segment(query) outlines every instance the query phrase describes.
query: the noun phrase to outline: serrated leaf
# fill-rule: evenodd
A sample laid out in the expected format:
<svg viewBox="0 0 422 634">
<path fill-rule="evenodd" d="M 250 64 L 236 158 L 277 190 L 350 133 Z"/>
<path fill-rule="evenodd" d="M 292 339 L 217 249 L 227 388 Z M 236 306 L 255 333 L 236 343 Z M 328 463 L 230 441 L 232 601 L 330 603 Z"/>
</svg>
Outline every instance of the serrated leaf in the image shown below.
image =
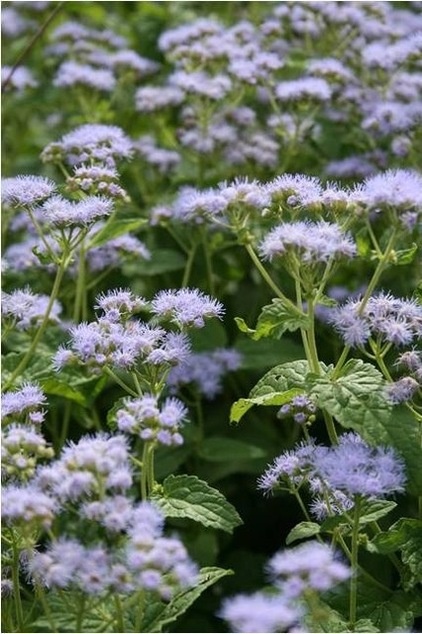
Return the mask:
<svg viewBox="0 0 422 634">
<path fill-rule="evenodd" d="M 114 217 L 110 217 L 106 223 L 91 240 L 89 246 L 91 248 L 95 248 L 103 245 L 115 238 L 128 233 L 136 231 L 147 224 L 147 220 L 142 218 L 131 218 L 121 219 Z"/>
<path fill-rule="evenodd" d="M 264 457 L 266 453 L 262 448 L 237 440 L 225 437 L 216 437 L 206 438 L 202 443 L 198 451 L 198 455 L 205 460 L 212 462 L 243 461 L 248 460 L 253 460 Z"/>
<path fill-rule="evenodd" d="M 296 525 L 289 533 L 286 538 L 286 544 L 289 545 L 294 542 L 298 540 L 305 539 L 312 536 L 316 535 L 320 533 L 320 525 L 316 523 L 312 522 L 304 521 Z"/>
<path fill-rule="evenodd" d="M 405 580 L 406 587 L 412 587 L 417 583 L 422 583 L 422 521 L 410 518 L 403 518 L 391 526 L 388 532 L 380 533 L 373 538 L 371 545 L 375 547 L 377 552 L 383 554 L 388 554 L 397 550 L 401 551 L 403 563 L 407 565 L 410 573 Z"/>
<path fill-rule="evenodd" d="M 299 360 L 280 364 L 273 368 L 262 377 L 251 391 L 249 397 L 252 398 L 258 397 L 276 392 L 281 393 L 291 389 L 298 388 L 305 390 L 306 386 L 306 378 L 309 373 L 309 366 L 307 360 Z M 321 364 L 322 369 L 326 371 L 326 366 Z"/>
<path fill-rule="evenodd" d="M 307 382 L 310 393 L 316 396 L 318 406 L 326 410 L 344 427 L 353 429 L 371 443 L 387 442 L 388 437 L 383 427 L 390 417 L 392 408 L 385 396 L 385 381 L 381 373 L 372 365 L 361 360 L 352 359 L 345 364 L 339 377 L 334 380 L 330 372 L 326 373 L 322 376 L 309 376 Z"/>
<path fill-rule="evenodd" d="M 163 627 L 173 622 L 186 611 L 207 588 L 213 585 L 225 576 L 234 574 L 233 571 L 215 567 L 205 567 L 200 570 L 198 580 L 194 587 L 184 591 L 175 596 L 168 604 L 161 603 L 154 606 L 155 609 L 147 609 L 140 631 L 147 633 L 154 632 L 160 633 Z"/>
<path fill-rule="evenodd" d="M 410 493 L 416 496 L 422 496 L 422 451 L 420 445 L 420 423 L 418 423 L 412 413 L 404 406 L 394 407 L 389 418 L 383 422 L 383 429 L 387 436 L 388 443 L 394 447 L 404 460 L 406 468 L 407 482 L 407 488 Z"/>
<path fill-rule="evenodd" d="M 231 533 L 235 527 L 243 523 L 235 508 L 227 501 L 220 491 L 211 487 L 205 482 L 194 476 L 183 475 L 179 476 L 170 475 L 163 481 L 161 494 L 154 492 L 151 498 L 162 510 L 165 516 L 176 518 L 187 518 L 207 526 Z"/>
<path fill-rule="evenodd" d="M 238 423 L 240 420 L 246 413 L 249 409 L 255 405 L 268 406 L 280 406 L 291 401 L 290 400 L 296 396 L 304 392 L 299 388 L 293 388 L 284 392 L 274 392 L 250 398 L 243 398 L 238 400 L 232 405 L 230 413 L 230 422 Z"/>
<path fill-rule="evenodd" d="M 258 340 L 266 337 L 279 338 L 287 331 L 294 331 L 300 328 L 307 328 L 309 325 L 309 317 L 293 305 L 279 298 L 274 298 L 272 303 L 263 307 L 257 321 L 255 330 L 249 328 L 242 318 L 234 318 L 237 324 L 239 329 L 249 335 L 254 340 Z"/>
</svg>

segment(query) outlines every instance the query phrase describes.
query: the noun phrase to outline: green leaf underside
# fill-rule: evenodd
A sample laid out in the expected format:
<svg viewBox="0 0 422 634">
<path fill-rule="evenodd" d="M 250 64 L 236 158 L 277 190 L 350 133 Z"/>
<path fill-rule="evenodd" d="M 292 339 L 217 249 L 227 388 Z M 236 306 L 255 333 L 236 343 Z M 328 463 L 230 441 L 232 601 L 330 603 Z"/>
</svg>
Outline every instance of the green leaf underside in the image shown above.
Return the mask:
<svg viewBox="0 0 422 634">
<path fill-rule="evenodd" d="M 293 388 L 282 392 L 276 392 L 250 398 L 243 398 L 238 400 L 232 405 L 230 413 L 230 421 L 233 422 L 238 423 L 248 410 L 255 405 L 272 406 L 280 406 L 290 401 L 294 397 L 304 392 L 299 388 Z"/>
<path fill-rule="evenodd" d="M 289 545 L 294 542 L 298 540 L 305 539 L 316 535 L 320 533 L 320 525 L 316 523 L 312 522 L 304 521 L 296 525 L 289 533 L 286 538 L 286 545 Z"/>
<path fill-rule="evenodd" d="M 131 232 L 135 232 L 143 226 L 147 224 L 147 219 L 138 218 L 120 219 L 111 217 L 107 222 L 93 238 L 90 244 L 90 248 L 94 247 L 99 247 L 113 239 Z"/>
<path fill-rule="evenodd" d="M 257 321 L 256 329 L 250 329 L 242 318 L 234 318 L 239 329 L 250 336 L 254 341 L 266 337 L 280 338 L 286 331 L 294 331 L 300 328 L 309 328 L 309 318 L 298 309 L 279 298 L 274 298 L 272 303 L 263 307 Z"/>
<path fill-rule="evenodd" d="M 146 612 L 141 629 L 142 632 L 161 632 L 163 627 L 173 622 L 187 610 L 206 589 L 214 584 L 227 575 L 232 575 L 234 571 L 213 567 L 205 567 L 200 570 L 198 580 L 194 587 L 184 591 L 175 596 L 168 604 L 160 603 L 147 607 Z"/>
<path fill-rule="evenodd" d="M 236 510 L 217 489 L 211 487 L 205 482 L 194 476 L 183 475 L 179 476 L 170 475 L 163 481 L 161 494 L 153 493 L 150 499 L 161 508 L 165 516 L 175 518 L 187 518 L 206 526 L 232 533 L 234 528 L 243 523 Z"/>
</svg>

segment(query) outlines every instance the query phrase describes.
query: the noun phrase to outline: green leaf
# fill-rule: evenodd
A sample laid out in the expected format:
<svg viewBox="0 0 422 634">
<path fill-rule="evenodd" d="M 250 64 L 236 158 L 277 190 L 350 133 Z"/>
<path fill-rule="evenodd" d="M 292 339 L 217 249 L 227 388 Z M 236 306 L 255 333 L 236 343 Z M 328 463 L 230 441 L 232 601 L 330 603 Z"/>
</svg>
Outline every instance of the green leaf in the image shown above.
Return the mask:
<svg viewBox="0 0 422 634">
<path fill-rule="evenodd" d="M 147 633 L 154 632 L 161 632 L 163 627 L 173 622 L 187 610 L 199 597 L 207 588 L 213 585 L 225 576 L 233 574 L 233 571 L 215 567 L 205 567 L 200 570 L 198 580 L 194 587 L 177 594 L 168 604 L 161 603 L 148 606 L 141 627 L 140 631 Z"/>
<path fill-rule="evenodd" d="M 294 388 L 282 392 L 275 392 L 249 398 L 242 398 L 238 400 L 232 405 L 230 413 L 230 422 L 238 423 L 248 410 L 255 405 L 272 406 L 280 406 L 290 401 L 294 397 L 304 392 L 299 388 Z"/>
<path fill-rule="evenodd" d="M 305 539 L 312 536 L 316 535 L 320 533 L 320 525 L 316 523 L 312 522 L 304 521 L 296 525 L 289 533 L 286 538 L 286 544 L 289 545 L 294 542 L 298 540 Z"/>
<path fill-rule="evenodd" d="M 211 487 L 205 482 L 194 476 L 183 475 L 179 476 L 170 475 L 164 481 L 161 488 L 161 493 L 154 492 L 151 498 L 162 510 L 167 517 L 180 518 L 187 518 L 204 525 L 231 533 L 235 527 L 243 523 L 235 508 L 227 501 L 220 491 Z"/>
<path fill-rule="evenodd" d="M 406 265 L 412 262 L 414 259 L 418 249 L 418 245 L 414 242 L 411 247 L 406 249 L 395 251 L 392 255 L 391 261 L 392 259 L 393 264 L 398 265 Z"/>
<path fill-rule="evenodd" d="M 403 405 L 402 406 L 394 407 L 390 416 L 387 420 L 383 422 L 383 429 L 387 436 L 387 442 L 394 447 L 404 460 L 406 468 L 407 481 L 407 488 L 410 493 L 416 496 L 422 496 L 422 451 L 420 445 L 420 423 L 417 422 L 414 415 Z"/>
<path fill-rule="evenodd" d="M 255 330 L 249 328 L 242 318 L 234 318 L 240 330 L 251 336 L 252 340 L 258 340 L 264 337 L 272 337 L 278 339 L 287 331 L 294 331 L 300 328 L 307 328 L 309 325 L 309 319 L 302 311 L 283 300 L 279 298 L 275 298 L 270 305 L 264 306 L 259 316 Z"/>
<path fill-rule="evenodd" d="M 361 512 L 358 525 L 363 526 L 369 523 L 376 521 L 391 512 L 397 505 L 396 502 L 384 500 L 363 500 L 361 503 Z M 321 532 L 327 532 L 331 533 L 334 529 L 341 525 L 351 527 L 353 523 L 354 511 L 352 507 L 347 513 L 332 516 L 325 519 L 321 526 Z"/>
<path fill-rule="evenodd" d="M 64 368 L 59 374 L 55 374 L 44 379 L 40 379 L 40 384 L 43 390 L 47 394 L 61 396 L 67 399 L 75 402 L 84 407 L 89 407 L 104 388 L 108 381 L 107 376 L 84 376 L 79 370 L 72 368 Z"/>
<path fill-rule="evenodd" d="M 309 373 L 309 366 L 307 360 L 298 360 L 278 365 L 265 374 L 251 391 L 249 397 L 252 398 L 258 397 L 276 392 L 281 393 L 294 388 L 306 389 L 306 378 Z M 322 368 L 325 372 L 326 366 L 321 363 Z"/>
<path fill-rule="evenodd" d="M 273 367 L 283 362 L 288 362 L 299 359 L 303 356 L 303 348 L 295 342 L 290 340 L 286 337 L 280 341 L 265 339 L 254 341 L 247 338 L 241 337 L 235 342 L 235 347 L 242 356 L 242 369 L 265 369 Z"/>
<path fill-rule="evenodd" d="M 385 516 L 393 510 L 397 506 L 396 502 L 392 501 L 384 500 L 364 500 L 361 504 L 361 513 L 359 521 L 359 524 L 362 525 L 376 521 L 381 518 Z M 353 512 L 353 509 L 349 513 L 350 516 Z"/>
<path fill-rule="evenodd" d="M 372 365 L 361 360 L 351 359 L 344 366 L 338 378 L 333 379 L 331 370 L 322 376 L 313 375 L 308 377 L 307 383 L 311 394 L 317 397 L 318 406 L 328 411 L 343 427 L 352 428 L 368 441 L 373 443 L 386 442 L 388 437 L 383 427 L 390 417 L 392 408 L 385 396 L 385 381 L 381 373 Z"/>
<path fill-rule="evenodd" d="M 178 270 L 183 269 L 185 265 L 185 257 L 178 251 L 170 249 L 152 249 L 151 259 L 138 262 L 126 263 L 123 268 L 125 275 L 136 278 L 141 276 L 153 276 Z"/>
<path fill-rule="evenodd" d="M 266 453 L 262 448 L 237 440 L 225 437 L 213 436 L 215 437 L 206 438 L 202 443 L 197 454 L 202 458 L 210 462 L 217 462 L 240 461 L 252 460 L 264 457 Z"/>
<path fill-rule="evenodd" d="M 410 573 L 404 578 L 406 588 L 412 587 L 416 584 L 422 582 L 422 521 L 415 519 L 407 518 L 403 518 L 391 526 L 388 532 L 380 533 L 373 538 L 371 545 L 376 548 L 376 552 L 383 554 L 388 554 L 397 550 L 401 551 L 403 563 L 407 565 Z"/>
<path fill-rule="evenodd" d="M 147 224 L 147 220 L 142 218 L 131 218 L 123 219 L 112 216 L 93 238 L 90 242 L 89 247 L 92 248 L 99 247 L 113 239 L 131 232 L 135 232 L 143 226 Z"/>
</svg>

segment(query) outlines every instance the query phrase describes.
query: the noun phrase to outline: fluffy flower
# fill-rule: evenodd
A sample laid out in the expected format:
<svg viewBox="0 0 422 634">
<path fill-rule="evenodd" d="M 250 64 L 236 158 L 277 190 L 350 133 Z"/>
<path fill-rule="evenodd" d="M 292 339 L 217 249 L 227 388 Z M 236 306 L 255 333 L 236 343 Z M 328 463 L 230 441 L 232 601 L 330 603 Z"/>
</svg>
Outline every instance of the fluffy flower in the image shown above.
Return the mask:
<svg viewBox="0 0 422 634">
<path fill-rule="evenodd" d="M 30 289 L 17 289 L 9 293 L 2 293 L 2 315 L 14 320 L 17 328 L 20 330 L 26 330 L 37 326 L 44 318 L 50 299 L 48 295 L 34 295 Z M 59 302 L 55 299 L 48 319 L 53 323 L 60 323 L 60 315 L 62 308 Z"/>
<path fill-rule="evenodd" d="M 285 223 L 274 228 L 263 241 L 260 246 L 261 255 L 267 259 L 271 260 L 277 257 L 287 256 L 290 250 L 298 253 L 303 262 L 311 263 L 318 262 L 327 262 L 330 258 L 353 257 L 356 253 L 356 247 L 350 235 L 343 233 L 338 225 L 322 221 L 318 222 L 300 221 L 301 222 Z"/>
<path fill-rule="evenodd" d="M 301 610 L 285 597 L 281 595 L 269 595 L 262 592 L 256 592 L 255 594 L 249 595 L 239 595 L 225 600 L 219 613 L 220 617 L 229 623 L 232 632 L 249 633 L 260 633 L 264 632 L 269 633 L 273 632 L 288 631 L 299 622 L 302 615 Z"/>
<path fill-rule="evenodd" d="M 31 206 L 49 197 L 54 193 L 56 186 L 54 182 L 47 178 L 39 176 L 19 176 L 2 179 L 2 202 L 9 205 L 16 206 Z"/>
<path fill-rule="evenodd" d="M 167 290 L 158 292 L 151 302 L 151 312 L 161 318 L 170 320 L 182 328 L 187 326 L 200 328 L 204 326 L 206 318 L 216 317 L 221 318 L 224 312 L 222 304 L 216 300 L 206 295 L 197 289 L 182 289 L 178 290 Z"/>
<path fill-rule="evenodd" d="M 147 394 L 140 398 L 125 401 L 124 407 L 118 410 L 116 414 L 117 427 L 122 433 L 135 434 L 145 441 L 154 442 L 168 446 L 179 445 L 183 444 L 183 438 L 179 431 L 187 415 L 187 411 L 182 402 L 174 398 L 167 398 L 160 407 L 157 397 Z"/>
<path fill-rule="evenodd" d="M 80 84 L 102 91 L 110 92 L 114 89 L 116 82 L 113 73 L 106 69 L 102 69 L 96 68 L 87 64 L 81 64 L 74 61 L 70 60 L 63 63 L 59 68 L 53 82 L 56 87 L 69 87 Z"/>
</svg>

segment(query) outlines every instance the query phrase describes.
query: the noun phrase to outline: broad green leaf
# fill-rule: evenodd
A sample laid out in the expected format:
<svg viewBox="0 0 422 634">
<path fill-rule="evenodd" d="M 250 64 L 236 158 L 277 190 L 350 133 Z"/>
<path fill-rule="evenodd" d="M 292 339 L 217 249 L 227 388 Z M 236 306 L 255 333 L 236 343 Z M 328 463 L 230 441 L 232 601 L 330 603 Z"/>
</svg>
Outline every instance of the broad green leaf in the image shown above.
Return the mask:
<svg viewBox="0 0 422 634">
<path fill-rule="evenodd" d="M 288 362 L 299 359 L 303 356 L 303 350 L 302 346 L 285 337 L 281 341 L 266 339 L 256 341 L 243 337 L 239 337 L 234 346 L 242 356 L 242 369 L 265 369 L 273 367 L 281 363 Z"/>
<path fill-rule="evenodd" d="M 101 246 L 106 243 L 115 238 L 128 233 L 137 231 L 138 229 L 147 224 L 147 220 L 142 218 L 129 218 L 123 219 L 112 216 L 93 238 L 90 242 L 89 247 L 94 248 Z"/>
<path fill-rule="evenodd" d="M 382 554 L 388 554 L 397 550 L 401 550 L 402 560 L 408 567 L 409 573 L 404 580 L 407 588 L 413 587 L 417 583 L 422 583 L 422 521 L 415 519 L 407 518 L 403 518 L 391 526 L 388 532 L 380 533 L 373 538 L 371 545 L 376 548 L 376 551 Z"/>
<path fill-rule="evenodd" d="M 286 538 L 286 544 L 289 545 L 294 542 L 298 540 L 305 539 L 312 536 L 316 535 L 320 533 L 320 525 L 316 523 L 312 522 L 304 521 L 296 525 L 289 533 Z"/>
<path fill-rule="evenodd" d="M 282 393 L 294 388 L 306 389 L 306 378 L 309 372 L 309 366 L 307 360 L 298 360 L 278 365 L 265 374 L 251 391 L 248 398 L 253 398 L 271 394 L 275 392 Z M 324 371 L 326 366 L 320 364 Z"/>
<path fill-rule="evenodd" d="M 352 428 L 368 441 L 373 443 L 386 442 L 388 438 L 384 427 L 390 416 L 392 407 L 385 398 L 385 380 L 379 371 L 372 365 L 361 360 L 352 359 L 345 364 L 338 378 L 333 379 L 331 371 L 321 376 L 313 375 L 308 377 L 308 384 L 310 393 L 316 395 L 318 406 L 328 411 L 343 427 Z"/>
<path fill-rule="evenodd" d="M 89 407 L 104 388 L 108 381 L 106 376 L 87 377 L 76 370 L 65 368 L 62 372 L 40 380 L 40 384 L 43 390 L 47 394 L 61 396 L 67 399 L 75 402 L 84 407 Z"/>
<path fill-rule="evenodd" d="M 238 461 L 253 460 L 264 457 L 266 453 L 262 448 L 237 440 L 225 437 L 220 437 L 216 436 L 207 438 L 202 442 L 198 451 L 198 455 L 205 460 L 212 462 Z"/>
<path fill-rule="evenodd" d="M 363 526 L 369 523 L 376 521 L 391 512 L 397 505 L 394 501 L 382 500 L 365 500 L 361 502 L 361 512 L 358 525 Z M 353 523 L 354 509 L 352 508 L 346 513 L 332 516 L 325 519 L 321 526 L 321 532 L 331 532 L 340 525 L 351 527 Z"/>
<path fill-rule="evenodd" d="M 145 616 L 141 626 L 141 631 L 146 633 L 155 632 L 160 633 L 163 627 L 173 622 L 187 610 L 199 597 L 207 588 L 213 585 L 225 576 L 233 574 L 233 571 L 215 567 L 203 567 L 199 573 L 199 578 L 195 586 L 176 595 L 168 604 L 160 603 L 147 607 Z"/>
<path fill-rule="evenodd" d="M 361 503 L 361 513 L 359 523 L 361 525 L 376 521 L 385 516 L 393 510 L 397 506 L 397 502 L 386 500 L 366 500 Z M 354 513 L 352 509 L 350 513 Z"/>
<path fill-rule="evenodd" d="M 123 268 L 125 274 L 136 279 L 136 277 L 153 276 L 182 269 L 184 268 L 186 259 L 180 252 L 170 249 L 153 249 L 149 260 L 144 260 L 141 262 L 128 262 Z"/>
<path fill-rule="evenodd" d="M 249 328 L 242 318 L 234 318 L 240 330 L 251 336 L 253 340 L 258 340 L 264 337 L 272 337 L 278 339 L 287 331 L 294 331 L 300 328 L 307 328 L 309 325 L 309 319 L 302 311 L 292 305 L 281 299 L 275 298 L 272 303 L 263 307 L 258 319 L 255 330 Z"/>
<path fill-rule="evenodd" d="M 407 488 L 410 493 L 416 496 L 422 496 L 422 451 L 420 445 L 420 423 L 418 423 L 413 415 L 403 404 L 402 406 L 394 407 L 389 418 L 383 422 L 383 429 L 387 436 L 387 442 L 395 448 L 405 462 L 407 479 Z"/>
<path fill-rule="evenodd" d="M 217 489 L 212 488 L 205 482 L 194 476 L 182 475 L 178 476 L 170 475 L 163 482 L 160 493 L 154 492 L 151 498 L 162 510 L 165 516 L 176 518 L 187 518 L 207 526 L 231 533 L 235 527 L 241 525 L 242 521 L 236 510 Z"/>
<path fill-rule="evenodd" d="M 230 422 L 238 423 L 248 410 L 255 405 L 270 406 L 280 406 L 290 401 L 294 397 L 304 392 L 299 388 L 293 388 L 284 392 L 276 392 L 250 398 L 243 398 L 238 400 L 232 405 L 230 413 Z"/>
</svg>

